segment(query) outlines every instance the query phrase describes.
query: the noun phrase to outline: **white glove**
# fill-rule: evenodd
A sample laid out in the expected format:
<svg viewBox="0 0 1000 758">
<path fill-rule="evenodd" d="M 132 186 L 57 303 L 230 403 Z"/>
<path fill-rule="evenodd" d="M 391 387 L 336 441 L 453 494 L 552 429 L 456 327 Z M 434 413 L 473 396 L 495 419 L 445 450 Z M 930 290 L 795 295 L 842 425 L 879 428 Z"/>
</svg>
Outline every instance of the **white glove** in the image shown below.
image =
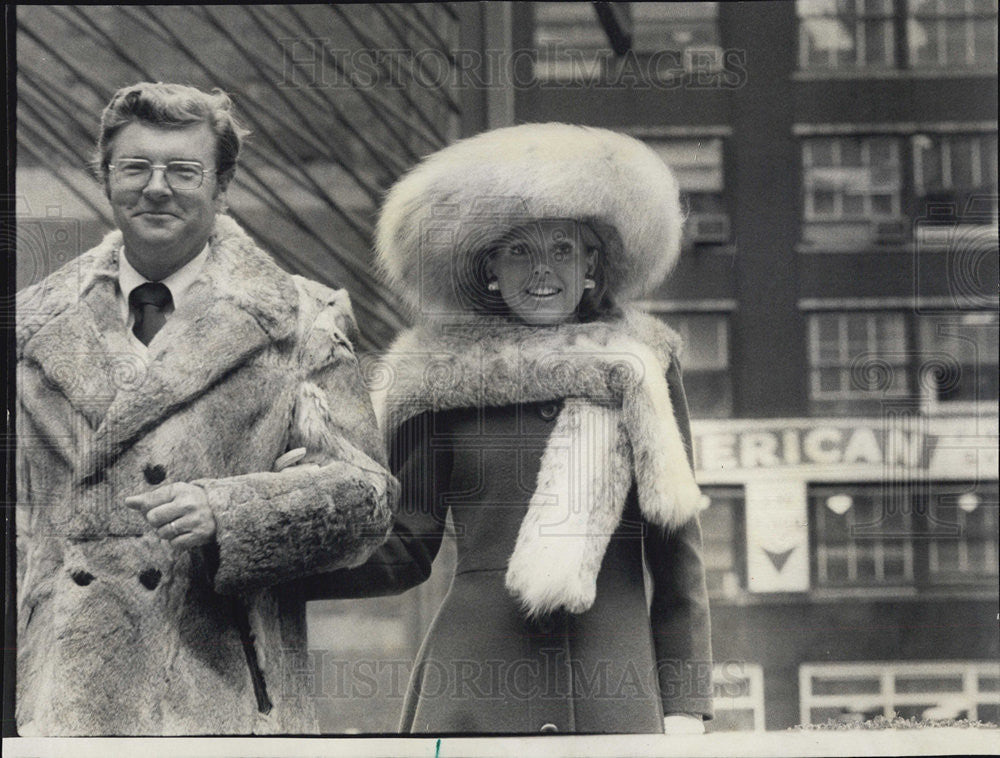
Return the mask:
<svg viewBox="0 0 1000 758">
<path fill-rule="evenodd" d="M 705 730 L 704 723 L 701 717 L 696 715 L 684 713 L 667 714 L 664 718 L 664 733 L 670 735 L 687 735 L 704 734 Z"/>
</svg>

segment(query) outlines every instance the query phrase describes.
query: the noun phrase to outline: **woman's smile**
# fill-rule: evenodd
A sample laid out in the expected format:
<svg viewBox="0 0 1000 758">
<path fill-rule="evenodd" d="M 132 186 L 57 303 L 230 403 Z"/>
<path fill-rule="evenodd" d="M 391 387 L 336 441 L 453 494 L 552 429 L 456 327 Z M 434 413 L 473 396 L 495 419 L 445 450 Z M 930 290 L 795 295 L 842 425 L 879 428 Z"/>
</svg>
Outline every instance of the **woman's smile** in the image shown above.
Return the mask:
<svg viewBox="0 0 1000 758">
<path fill-rule="evenodd" d="M 552 297 L 559 294 L 562 290 L 561 288 L 547 285 L 542 285 L 544 286 L 530 287 L 525 290 L 528 295 L 537 298 L 545 298 Z"/>
</svg>

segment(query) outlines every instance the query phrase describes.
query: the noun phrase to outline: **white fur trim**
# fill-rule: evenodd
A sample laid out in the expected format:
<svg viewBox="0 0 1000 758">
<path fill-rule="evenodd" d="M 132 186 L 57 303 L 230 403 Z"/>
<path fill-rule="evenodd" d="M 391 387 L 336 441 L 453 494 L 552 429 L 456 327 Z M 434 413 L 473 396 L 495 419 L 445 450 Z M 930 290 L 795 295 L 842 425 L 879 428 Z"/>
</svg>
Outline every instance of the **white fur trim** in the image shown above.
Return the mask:
<svg viewBox="0 0 1000 758">
<path fill-rule="evenodd" d="M 592 219 L 615 227 L 625 244 L 620 259 L 610 261 L 609 289 L 622 303 L 655 288 L 671 270 L 679 254 L 683 220 L 677 183 L 671 171 L 648 146 L 631 137 L 603 129 L 546 122 L 502 128 L 461 140 L 425 158 L 390 190 L 380 213 L 375 238 L 377 260 L 390 280 L 412 306 L 427 317 L 469 310 L 469 264 L 474 254 L 512 228 L 545 218 Z"/>
<path fill-rule="evenodd" d="M 593 604 L 596 577 L 611 534 L 617 525 L 634 477 L 637 485 L 640 512 L 653 524 L 669 528 L 681 525 L 698 513 L 702 501 L 674 415 L 665 374 L 676 342 L 667 328 L 651 317 L 627 312 L 624 321 L 531 328 L 487 322 L 446 330 L 426 325 L 402 333 L 386 357 L 364 372 L 378 381 L 370 387 L 380 424 L 387 435 L 421 412 L 564 399 L 564 405 L 543 454 L 537 482 L 508 567 L 506 584 L 531 616 L 561 607 L 579 613 Z"/>
<path fill-rule="evenodd" d="M 595 599 L 597 575 L 609 541 L 619 523 L 631 480 L 631 473 L 619 411 L 577 399 L 566 400 L 542 457 L 536 488 L 521 526 L 506 574 L 506 587 L 521 602 L 526 615 L 532 616 L 550 612 L 561 607 L 578 614 L 590 608 Z"/>
<path fill-rule="evenodd" d="M 701 509 L 701 494 L 688 461 L 686 450 L 675 421 L 667 383 L 652 352 L 640 343 L 631 340 L 620 348 L 630 361 L 627 365 L 634 374 L 626 380 L 635 384 L 623 392 L 622 411 L 632 448 L 640 509 L 645 517 L 658 526 L 672 527 L 687 521 Z"/>
</svg>

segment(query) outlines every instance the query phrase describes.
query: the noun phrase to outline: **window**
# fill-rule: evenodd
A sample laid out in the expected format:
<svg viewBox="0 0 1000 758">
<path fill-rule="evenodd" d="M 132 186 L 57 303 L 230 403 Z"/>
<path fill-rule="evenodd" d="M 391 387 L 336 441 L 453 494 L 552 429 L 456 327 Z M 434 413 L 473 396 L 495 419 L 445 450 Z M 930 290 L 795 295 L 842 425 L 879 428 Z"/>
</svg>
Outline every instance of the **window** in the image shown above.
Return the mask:
<svg viewBox="0 0 1000 758">
<path fill-rule="evenodd" d="M 918 318 L 918 346 L 922 358 L 920 383 L 926 409 L 933 412 L 977 412 L 981 403 L 994 404 L 998 397 L 998 357 L 1000 337 L 1000 316 L 995 312 L 972 312 L 941 315 L 923 315 Z"/>
<path fill-rule="evenodd" d="M 893 67 L 895 36 L 894 32 L 892 0 L 798 0 L 796 5 L 800 20 L 799 35 L 799 48 L 800 66 L 804 69 L 845 69 L 865 67 Z"/>
<path fill-rule="evenodd" d="M 915 191 L 920 201 L 918 212 L 922 217 L 928 216 L 928 206 L 934 204 L 934 217 L 943 221 L 941 204 L 951 204 L 954 208 L 953 221 L 970 220 L 974 223 L 996 222 L 997 206 L 997 134 L 973 134 L 931 135 L 921 134 L 913 136 L 914 174 Z M 986 217 L 968 219 L 969 214 Z"/>
<path fill-rule="evenodd" d="M 656 57 L 656 74 L 672 76 L 688 68 L 699 71 L 722 69 L 722 50 L 718 47 L 717 2 L 685 2 L 671 3 L 647 2 L 631 3 L 613 3 L 615 14 L 632 34 L 632 52 L 646 61 L 662 51 L 674 54 Z M 620 58 L 614 56 L 606 33 L 600 23 L 591 3 L 540 2 L 533 4 L 535 12 L 534 44 L 537 52 L 535 76 L 539 81 L 579 83 L 601 81 Z"/>
<path fill-rule="evenodd" d="M 674 172 L 683 195 L 682 199 L 688 214 L 685 226 L 685 236 L 689 242 L 725 244 L 730 240 L 729 218 L 726 212 L 723 194 L 723 143 L 721 138 L 692 140 L 676 139 L 646 139 L 645 141 Z"/>
<path fill-rule="evenodd" d="M 636 2 L 630 4 L 633 38 L 633 48 L 639 53 L 654 53 L 661 50 L 688 51 L 710 50 L 718 47 L 719 41 L 716 20 L 718 3 L 714 2 L 680 2 L 674 3 L 652 2 Z"/>
<path fill-rule="evenodd" d="M 890 217 L 900 214 L 900 180 L 898 143 L 894 138 L 884 137 L 855 138 L 851 137 L 834 138 L 814 138 L 804 141 L 803 148 L 804 183 L 806 189 L 806 220 L 867 218 L 873 216 Z"/>
<path fill-rule="evenodd" d="M 731 416 L 733 407 L 729 351 L 729 325 L 728 316 L 724 314 L 700 313 L 679 315 L 670 314 L 665 319 L 669 325 L 679 333 L 683 340 L 684 348 L 681 360 L 684 377 L 684 386 L 692 418 L 725 418 Z"/>
<path fill-rule="evenodd" d="M 927 530 L 932 536 L 928 543 L 928 582 L 934 584 L 963 584 L 998 577 L 998 502 L 996 486 L 974 487 L 959 484 L 941 487 L 930 499 Z"/>
<path fill-rule="evenodd" d="M 803 238 L 808 243 L 857 245 L 879 240 L 886 222 L 898 225 L 901 209 L 901 180 L 899 144 L 897 139 L 889 137 L 836 137 L 805 139 L 802 146 L 804 202 Z M 892 233 L 899 235 L 900 229 L 891 229 Z"/>
<path fill-rule="evenodd" d="M 816 486 L 809 488 L 811 523 L 813 528 L 815 584 L 821 587 L 856 586 L 912 583 L 914 579 L 913 526 L 910 509 L 890 508 L 885 488 L 880 485 L 853 485 L 848 488 Z"/>
<path fill-rule="evenodd" d="M 812 531 L 814 584 L 818 587 L 865 587 L 910 585 L 930 590 L 953 585 L 975 585 L 996 588 L 998 573 L 998 482 L 927 482 L 909 481 L 900 483 L 815 485 L 809 487 L 810 526 Z"/>
<path fill-rule="evenodd" d="M 902 313 L 874 312 L 817 313 L 809 315 L 808 328 L 810 376 L 809 394 L 813 414 L 848 413 L 869 409 L 888 395 L 905 395 L 910 391 L 909 370 L 910 355 L 907 350 L 905 321 Z"/>
<path fill-rule="evenodd" d="M 916 67 L 945 67 L 952 68 L 997 66 L 997 0 L 908 0 L 907 34 L 910 65 Z"/>
<path fill-rule="evenodd" d="M 713 669 L 713 680 L 715 719 L 708 723 L 708 732 L 729 731 L 764 731 L 764 704 L 763 671 L 760 665 L 741 661 L 724 661 L 716 664 Z"/>
<path fill-rule="evenodd" d="M 736 596 L 745 585 L 745 563 L 744 496 L 742 487 L 705 487 L 701 490 L 710 500 L 710 506 L 699 514 L 703 535 L 704 557 L 709 594 L 725 598 Z"/>
<path fill-rule="evenodd" d="M 866 415 L 878 412 L 884 399 L 918 398 L 925 412 L 935 414 L 978 414 L 992 408 L 998 398 L 1000 318 L 996 311 L 959 311 L 935 314 L 875 310 L 871 311 L 818 312 L 808 315 L 809 387 L 810 411 L 812 415 Z"/>
<path fill-rule="evenodd" d="M 894 19 L 894 0 L 797 0 L 797 14 L 799 18 L 799 64 L 801 69 L 820 71 L 902 68 L 908 66 L 915 69 L 995 69 L 997 62 L 997 0 L 906 0 L 905 19 Z M 897 53 L 897 34 L 901 35 Z"/>
<path fill-rule="evenodd" d="M 880 662 L 820 664 L 804 664 L 799 667 L 800 723 L 824 723 L 829 719 L 845 722 L 869 719 L 879 715 L 924 718 L 963 718 L 996 721 L 1000 712 L 997 695 L 1000 681 L 1000 664 L 992 661 L 928 661 L 899 663 Z"/>
<path fill-rule="evenodd" d="M 598 80 L 602 76 L 607 58 L 611 55 L 608 40 L 590 3 L 539 2 L 535 4 L 535 17 L 534 40 L 537 53 L 534 76 L 541 81 L 565 81 L 574 82 Z"/>
</svg>

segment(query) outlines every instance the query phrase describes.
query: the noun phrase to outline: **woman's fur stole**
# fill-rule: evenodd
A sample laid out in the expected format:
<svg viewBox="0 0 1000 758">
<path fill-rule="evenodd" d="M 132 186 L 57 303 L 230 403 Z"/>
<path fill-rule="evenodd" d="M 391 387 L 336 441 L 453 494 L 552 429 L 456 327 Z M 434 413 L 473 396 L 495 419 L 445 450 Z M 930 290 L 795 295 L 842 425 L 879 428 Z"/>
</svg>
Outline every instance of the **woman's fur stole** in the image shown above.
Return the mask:
<svg viewBox="0 0 1000 758">
<path fill-rule="evenodd" d="M 422 324 L 401 334 L 387 353 L 366 368 L 383 432 L 389 436 L 406 420 L 427 411 L 565 400 L 542 458 L 536 487 L 507 568 L 506 585 L 531 616 L 561 608 L 580 614 L 594 602 L 596 579 L 608 543 L 618 524 L 633 480 L 637 487 L 640 511 L 653 524 L 667 528 L 679 526 L 695 515 L 703 504 L 675 418 L 665 377 L 680 340 L 657 318 L 629 309 L 620 320 L 535 328 L 492 317 L 472 317 L 460 325 Z"/>
</svg>

